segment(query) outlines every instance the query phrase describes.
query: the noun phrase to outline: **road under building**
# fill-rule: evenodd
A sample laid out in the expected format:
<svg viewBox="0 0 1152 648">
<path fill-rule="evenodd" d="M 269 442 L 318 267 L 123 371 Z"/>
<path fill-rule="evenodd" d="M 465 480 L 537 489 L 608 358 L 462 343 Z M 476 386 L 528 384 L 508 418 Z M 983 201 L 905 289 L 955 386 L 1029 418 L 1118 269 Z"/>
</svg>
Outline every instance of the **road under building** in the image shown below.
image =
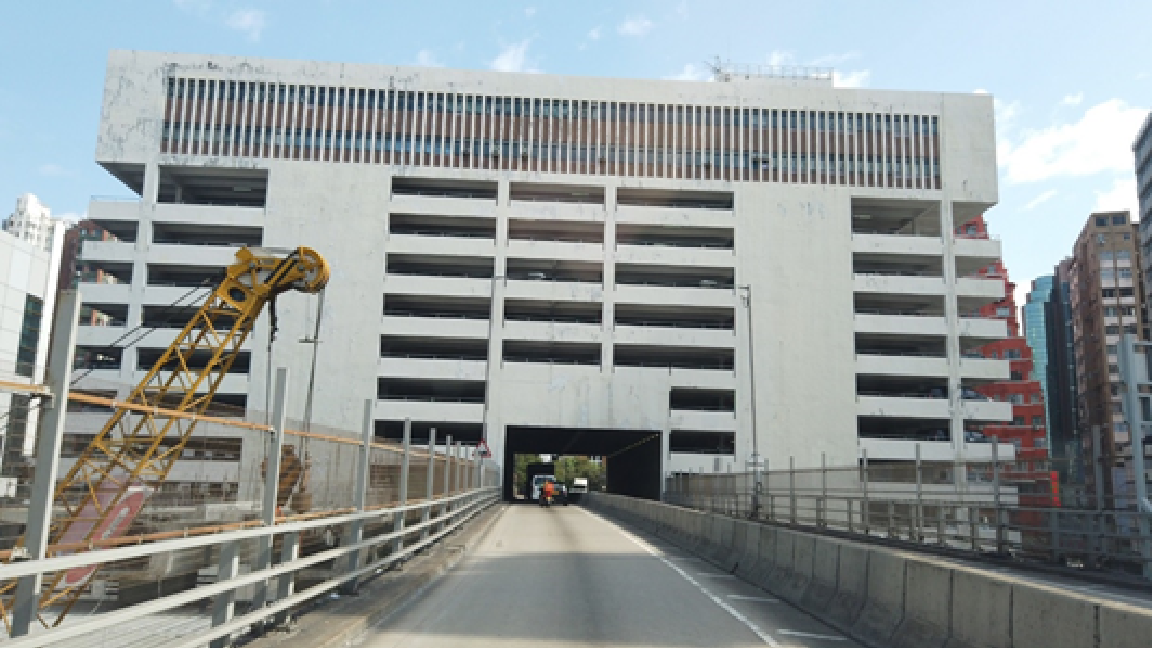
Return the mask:
<svg viewBox="0 0 1152 648">
<path fill-rule="evenodd" d="M 604 461 L 607 492 L 649 499 L 659 499 L 661 494 L 661 480 L 663 475 L 661 432 L 642 430 L 615 430 L 576 428 L 509 426 L 506 430 L 506 438 L 503 461 L 503 487 L 505 499 L 513 499 L 513 474 L 514 456 L 525 454 L 541 454 L 557 456 L 584 456 L 601 457 Z"/>
</svg>

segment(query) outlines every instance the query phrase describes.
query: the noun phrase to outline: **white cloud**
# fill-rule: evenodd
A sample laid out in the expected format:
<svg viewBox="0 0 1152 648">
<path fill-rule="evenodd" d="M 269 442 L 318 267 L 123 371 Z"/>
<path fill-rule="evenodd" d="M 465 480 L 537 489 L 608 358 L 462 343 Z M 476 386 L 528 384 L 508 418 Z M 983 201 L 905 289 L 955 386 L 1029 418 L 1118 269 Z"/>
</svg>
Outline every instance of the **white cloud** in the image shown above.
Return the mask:
<svg viewBox="0 0 1152 648">
<path fill-rule="evenodd" d="M 1074 95 L 1068 95 L 1063 98 L 1060 103 L 1063 105 L 1076 106 L 1083 102 L 1084 96 L 1084 92 L 1079 92 Z"/>
<path fill-rule="evenodd" d="M 1105 191 L 1095 191 L 1096 201 L 1092 211 L 1115 211 L 1128 210 L 1134 219 L 1138 219 L 1140 214 L 1138 201 L 1136 180 L 1134 176 L 1124 176 L 1114 178 L 1112 187 Z"/>
<path fill-rule="evenodd" d="M 647 34 L 651 30 L 654 25 L 650 20 L 643 16 L 634 16 L 627 19 L 622 23 L 617 26 L 617 31 L 620 35 L 625 36 L 641 37 Z"/>
<path fill-rule="evenodd" d="M 589 31 L 587 36 L 592 40 L 599 40 L 603 34 L 603 30 L 602 26 L 596 26 Z"/>
<path fill-rule="evenodd" d="M 53 163 L 44 163 L 38 169 L 39 173 L 44 176 L 57 177 L 68 175 L 68 171 L 63 166 Z"/>
<path fill-rule="evenodd" d="M 794 65 L 796 61 L 795 53 L 788 50 L 773 50 L 768 57 L 768 66 L 779 66 Z"/>
<path fill-rule="evenodd" d="M 505 46 L 501 51 L 489 64 L 490 68 L 498 71 L 511 72 L 540 73 L 540 70 L 530 65 L 527 59 L 527 51 L 532 39 L 528 38 L 520 42 Z"/>
<path fill-rule="evenodd" d="M 436 56 L 432 50 L 428 49 L 421 49 L 417 55 L 417 65 L 425 67 L 443 67 L 444 65 Z"/>
<path fill-rule="evenodd" d="M 526 7 L 524 11 L 526 17 L 532 18 L 536 14 L 537 10 L 535 7 Z"/>
<path fill-rule="evenodd" d="M 685 64 L 681 72 L 677 74 L 663 77 L 667 80 L 692 81 L 702 81 L 707 80 L 710 76 L 708 71 L 700 67 L 693 64 Z"/>
<path fill-rule="evenodd" d="M 857 88 L 866 87 L 870 80 L 870 70 L 865 69 L 863 70 L 855 70 L 845 74 L 837 70 L 833 71 L 834 86 L 841 88 Z"/>
<path fill-rule="evenodd" d="M 999 107 L 998 116 L 1003 122 L 997 126 L 1003 137 L 997 146 L 999 163 L 1006 171 L 1008 182 L 1013 184 L 1042 181 L 1053 178 L 1090 176 L 1109 171 L 1131 173 L 1134 162 L 1130 147 L 1146 115 L 1146 110 L 1130 106 L 1120 99 L 1112 99 L 1088 108 L 1078 122 L 1070 124 L 1059 124 L 1042 129 L 1025 132 L 1019 142 L 1012 142 L 1008 136 L 1010 123 L 1015 114 L 1015 103 Z"/>
<path fill-rule="evenodd" d="M 1055 190 L 1047 190 L 1039 195 L 1035 198 L 1027 203 L 1022 209 L 1024 211 L 1029 211 L 1048 201 L 1059 193 Z"/>
<path fill-rule="evenodd" d="M 988 90 L 982 88 L 978 88 L 974 90 L 973 89 L 973 94 L 983 94 L 985 95 L 990 94 Z"/>
<path fill-rule="evenodd" d="M 675 13 L 682 19 L 687 19 L 689 16 L 689 9 L 688 5 L 687 0 L 683 0 L 676 6 Z"/>
<path fill-rule="evenodd" d="M 265 15 L 263 11 L 252 9 L 243 9 L 232 12 L 225 20 L 225 25 L 232 29 L 245 33 L 250 40 L 255 41 L 259 40 L 265 25 Z"/>
</svg>

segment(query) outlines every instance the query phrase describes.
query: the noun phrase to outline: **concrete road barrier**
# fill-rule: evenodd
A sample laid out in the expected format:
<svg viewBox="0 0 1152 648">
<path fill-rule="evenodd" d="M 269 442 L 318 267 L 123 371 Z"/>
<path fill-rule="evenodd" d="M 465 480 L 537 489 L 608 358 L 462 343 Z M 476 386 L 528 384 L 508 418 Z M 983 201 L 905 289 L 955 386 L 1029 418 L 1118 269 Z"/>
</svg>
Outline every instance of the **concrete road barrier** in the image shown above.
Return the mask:
<svg viewBox="0 0 1152 648">
<path fill-rule="evenodd" d="M 678 544 L 735 572 L 742 578 L 791 602 L 867 645 L 900 648 L 1149 648 L 1152 644 L 1152 610 L 1114 602 L 936 558 L 789 530 L 774 526 L 650 502 L 597 494 L 588 505 L 660 530 Z"/>
<path fill-rule="evenodd" d="M 1152 614 L 1148 610 L 1120 603 L 1102 602 L 1098 609 L 1100 648 L 1146 648 L 1152 644 Z"/>
<path fill-rule="evenodd" d="M 839 549 L 839 563 L 836 592 L 832 599 L 825 617 L 831 624 L 844 632 L 848 632 L 859 618 L 867 600 L 868 592 L 868 565 L 870 554 L 866 546 L 855 543 L 843 543 Z"/>
<path fill-rule="evenodd" d="M 724 570 L 731 573 L 736 571 L 746 552 L 747 538 L 747 528 L 750 523 L 740 520 L 733 520 L 732 531 L 730 545 L 730 549 L 721 562 Z"/>
<path fill-rule="evenodd" d="M 735 573 L 742 578 L 750 581 L 758 565 L 761 540 L 761 532 L 765 525 L 755 522 L 746 522 L 738 527 L 737 534 L 742 529 L 745 534 L 744 551 L 740 557 Z"/>
<path fill-rule="evenodd" d="M 775 526 L 760 525 L 760 529 L 756 563 L 748 577 L 748 581 L 759 586 L 769 578 L 774 568 L 775 549 L 778 530 Z"/>
<path fill-rule="evenodd" d="M 840 558 L 840 550 L 843 543 L 833 539 L 824 537 L 814 537 L 814 548 L 812 562 L 812 576 L 809 584 L 799 601 L 800 607 L 816 615 L 828 613 L 837 590 Z"/>
<path fill-rule="evenodd" d="M 859 617 L 851 628 L 851 634 L 866 643 L 886 646 L 903 620 L 904 609 L 905 561 L 903 556 L 886 549 L 870 549 L 868 559 L 866 603 Z"/>
<path fill-rule="evenodd" d="M 982 572 L 963 568 L 954 568 L 952 574 L 952 590 L 951 637 L 946 648 L 1012 648 L 1011 629 L 1011 581 Z"/>
<path fill-rule="evenodd" d="M 1012 587 L 1012 628 L 1013 648 L 1083 648 L 1096 646 L 1095 636 L 1097 629 L 1097 600 L 1078 594 L 1068 593 L 1051 587 L 1016 581 Z"/>
<path fill-rule="evenodd" d="M 947 565 L 908 556 L 905 560 L 904 612 L 903 620 L 892 638 L 892 648 L 943 648 L 951 635 L 952 585 L 952 570 Z"/>
<path fill-rule="evenodd" d="M 802 533 L 795 533 L 793 540 L 793 558 L 791 571 L 786 580 L 781 583 L 781 597 L 794 604 L 798 604 L 811 581 L 816 537 L 810 534 Z"/>
<path fill-rule="evenodd" d="M 795 532 L 778 528 L 775 531 L 775 539 L 774 548 L 771 555 L 771 570 L 761 575 L 761 579 L 757 584 L 775 595 L 779 596 L 783 590 L 783 586 L 791 577 L 793 564 Z"/>
</svg>

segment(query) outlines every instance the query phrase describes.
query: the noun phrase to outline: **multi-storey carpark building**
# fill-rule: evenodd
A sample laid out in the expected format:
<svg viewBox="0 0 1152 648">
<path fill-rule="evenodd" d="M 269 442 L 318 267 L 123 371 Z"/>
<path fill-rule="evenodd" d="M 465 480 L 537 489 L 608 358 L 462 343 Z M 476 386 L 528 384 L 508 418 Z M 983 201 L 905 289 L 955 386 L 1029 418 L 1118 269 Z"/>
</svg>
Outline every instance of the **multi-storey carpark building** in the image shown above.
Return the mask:
<svg viewBox="0 0 1152 648">
<path fill-rule="evenodd" d="M 1003 298 L 1002 281 L 968 276 L 1000 258 L 998 241 L 957 239 L 952 228 L 997 202 L 992 99 L 983 95 L 834 88 L 830 77 L 732 77 L 716 82 L 626 80 L 114 51 L 110 57 L 96 159 L 139 197 L 135 202 L 93 202 L 89 215 L 121 240 L 86 244 L 84 259 L 114 267 L 125 283 L 82 287 L 84 299 L 132 326 L 160 322 L 151 316 L 232 258 L 236 244 L 316 247 L 334 268 L 324 304 L 315 385 L 315 421 L 358 429 L 364 399 L 375 399 L 378 433 L 395 437 L 407 418 L 420 439 L 430 427 L 476 444 L 484 434 L 498 460 L 513 452 L 581 453 L 607 456 L 613 488 L 650 495 L 659 491 L 661 474 L 722 463 L 743 469 L 755 445 L 771 466 L 854 463 L 864 451 L 874 460 L 912 458 L 914 441 L 925 441 L 925 458 L 949 459 L 989 450 L 962 442 L 965 420 L 1010 421 L 1010 404 L 961 401 L 960 386 L 1008 378 L 1006 361 L 962 358 L 960 348 L 1005 337 L 1005 322 L 961 315 Z M 291 367 L 293 415 L 300 415 L 310 370 L 312 301 L 289 296 L 280 303 L 280 336 L 271 364 Z M 265 321 L 249 343 L 250 360 L 225 388 L 226 397 L 260 410 L 266 402 Z M 129 383 L 152 355 L 129 347 L 109 377 Z M 93 327 L 81 332 L 81 344 L 105 344 L 119 333 Z M 155 348 L 171 335 L 170 323 L 140 345 Z M 952 431 L 951 440 L 926 442 L 939 427 Z"/>
</svg>

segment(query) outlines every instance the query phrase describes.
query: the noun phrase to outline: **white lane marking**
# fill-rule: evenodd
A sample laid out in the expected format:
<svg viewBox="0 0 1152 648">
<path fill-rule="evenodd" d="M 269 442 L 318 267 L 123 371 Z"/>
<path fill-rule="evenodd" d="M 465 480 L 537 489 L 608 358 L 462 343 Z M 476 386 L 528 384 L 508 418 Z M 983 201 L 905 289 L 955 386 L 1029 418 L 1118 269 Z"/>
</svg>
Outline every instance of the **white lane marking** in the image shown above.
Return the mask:
<svg viewBox="0 0 1152 648">
<path fill-rule="evenodd" d="M 778 602 L 778 599 L 765 597 L 750 596 L 734 594 L 730 594 L 726 596 L 731 599 L 738 600 L 761 602 Z"/>
<path fill-rule="evenodd" d="M 847 639 L 843 636 L 833 635 L 825 635 L 794 631 L 783 629 L 778 629 L 777 632 L 783 635 L 814 639 L 833 641 L 843 641 Z"/>
<path fill-rule="evenodd" d="M 760 628 L 753 622 L 716 595 L 712 593 L 679 567 L 662 556 L 644 542 L 621 528 L 616 526 L 616 530 L 638 546 L 670 568 L 710 599 L 719 607 L 742 623 L 765 643 L 773 648 L 778 648 L 782 645 Z M 592 517 L 596 517 L 590 512 L 580 509 Z"/>
</svg>

